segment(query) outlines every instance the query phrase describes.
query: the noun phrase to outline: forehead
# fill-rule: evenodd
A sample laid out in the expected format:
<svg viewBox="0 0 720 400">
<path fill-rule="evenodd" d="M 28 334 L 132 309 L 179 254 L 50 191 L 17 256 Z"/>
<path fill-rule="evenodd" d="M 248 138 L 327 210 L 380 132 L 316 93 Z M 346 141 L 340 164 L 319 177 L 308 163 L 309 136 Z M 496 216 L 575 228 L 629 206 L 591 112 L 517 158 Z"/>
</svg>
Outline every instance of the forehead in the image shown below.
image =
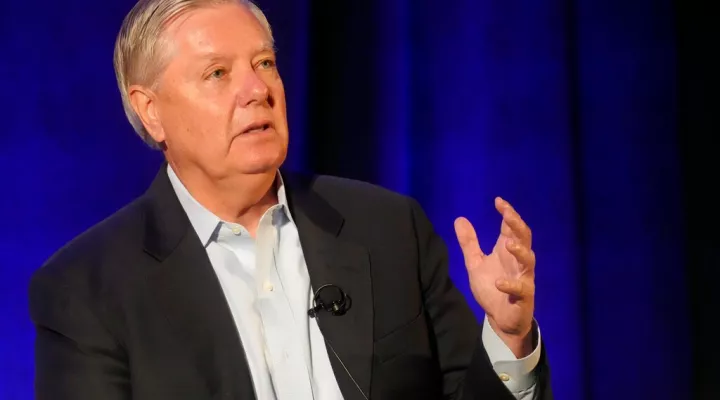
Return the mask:
<svg viewBox="0 0 720 400">
<path fill-rule="evenodd" d="M 199 56 L 205 53 L 231 52 L 236 53 L 250 53 L 272 48 L 271 39 L 266 29 L 249 9 L 242 5 L 233 3 L 200 8 L 187 12 L 169 23 L 164 34 L 166 40 L 175 51 L 176 55 Z"/>
</svg>

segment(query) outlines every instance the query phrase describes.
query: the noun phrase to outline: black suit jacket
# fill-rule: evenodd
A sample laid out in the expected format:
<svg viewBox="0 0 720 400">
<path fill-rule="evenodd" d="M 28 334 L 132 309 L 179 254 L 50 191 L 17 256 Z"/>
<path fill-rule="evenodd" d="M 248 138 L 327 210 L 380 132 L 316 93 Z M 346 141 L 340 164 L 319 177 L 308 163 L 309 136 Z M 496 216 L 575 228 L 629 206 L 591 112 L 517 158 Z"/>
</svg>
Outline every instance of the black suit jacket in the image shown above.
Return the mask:
<svg viewBox="0 0 720 400">
<path fill-rule="evenodd" d="M 30 313 L 37 328 L 35 396 L 41 400 L 154 400 L 255 399 L 255 395 L 242 344 L 223 292 L 205 251 L 178 200 L 163 167 L 146 194 L 64 246 L 35 273 L 30 284 Z M 325 176 L 306 178 L 283 173 L 289 205 L 298 228 L 313 288 L 329 283 L 342 287 L 352 298 L 352 306 L 344 316 L 323 316 L 318 320 L 322 331 L 363 391 L 373 399 L 514 399 L 494 372 L 480 340 L 480 326 L 463 297 L 449 279 L 446 249 L 416 201 L 366 183 Z M 335 377 L 346 400 L 360 400 L 364 398 L 336 358 L 329 352 Z M 537 369 L 540 398 L 551 399 L 548 370 L 544 355 Z"/>
</svg>

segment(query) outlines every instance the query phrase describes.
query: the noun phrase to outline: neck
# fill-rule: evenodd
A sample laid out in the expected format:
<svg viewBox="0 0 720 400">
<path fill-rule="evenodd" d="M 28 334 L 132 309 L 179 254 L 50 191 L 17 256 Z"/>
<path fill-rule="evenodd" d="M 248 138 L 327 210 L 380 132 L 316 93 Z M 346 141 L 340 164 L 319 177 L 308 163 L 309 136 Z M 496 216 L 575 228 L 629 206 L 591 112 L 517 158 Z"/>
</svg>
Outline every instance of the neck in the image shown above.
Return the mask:
<svg viewBox="0 0 720 400">
<path fill-rule="evenodd" d="M 219 178 L 211 178 L 203 171 L 197 168 L 185 168 L 179 167 L 174 163 L 170 162 L 171 167 L 180 180 L 190 193 L 198 202 L 215 215 L 224 221 L 237 223 L 243 226 L 254 236 L 261 217 L 269 208 L 278 203 L 277 193 L 275 184 L 277 176 L 277 170 L 254 174 L 226 176 Z"/>
</svg>

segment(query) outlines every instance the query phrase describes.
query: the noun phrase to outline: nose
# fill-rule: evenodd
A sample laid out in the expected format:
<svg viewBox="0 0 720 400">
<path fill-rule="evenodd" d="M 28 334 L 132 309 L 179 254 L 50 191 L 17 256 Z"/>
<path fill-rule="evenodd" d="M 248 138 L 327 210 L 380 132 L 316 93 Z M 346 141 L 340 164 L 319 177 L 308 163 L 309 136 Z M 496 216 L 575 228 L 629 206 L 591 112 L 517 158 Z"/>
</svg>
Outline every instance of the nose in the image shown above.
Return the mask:
<svg viewBox="0 0 720 400">
<path fill-rule="evenodd" d="M 248 106 L 255 103 L 260 104 L 267 102 L 269 95 L 269 86 L 261 79 L 256 71 L 253 70 L 245 74 L 245 78 L 241 82 L 241 86 L 238 95 L 238 99 L 241 106 Z"/>
</svg>

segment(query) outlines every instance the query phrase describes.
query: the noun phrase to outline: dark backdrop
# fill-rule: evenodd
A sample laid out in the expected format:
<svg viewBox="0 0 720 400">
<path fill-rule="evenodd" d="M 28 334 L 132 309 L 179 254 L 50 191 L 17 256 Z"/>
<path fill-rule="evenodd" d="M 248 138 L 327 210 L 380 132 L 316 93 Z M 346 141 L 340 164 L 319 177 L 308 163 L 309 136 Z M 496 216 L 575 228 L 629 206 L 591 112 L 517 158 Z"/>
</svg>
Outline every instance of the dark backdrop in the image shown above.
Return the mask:
<svg viewBox="0 0 720 400">
<path fill-rule="evenodd" d="M 260 0 L 274 28 L 288 97 L 291 129 L 290 167 L 367 180 L 416 197 L 450 247 L 453 278 L 470 299 L 461 255 L 452 232 L 452 219 L 465 214 L 476 224 L 483 245 L 491 247 L 500 224 L 491 201 L 498 194 L 512 201 L 534 229 L 538 256 L 537 315 L 553 369 L 553 385 L 558 399 L 672 399 L 708 396 L 717 376 L 715 334 L 708 324 L 716 319 L 712 299 L 717 287 L 717 229 L 710 221 L 717 215 L 713 173 L 716 146 L 709 140 L 718 132 L 716 88 L 710 81 L 719 66 L 712 63 L 711 13 L 696 3 L 677 7 L 668 0 L 460 0 L 440 2 L 401 0 L 338 1 L 322 0 Z M 131 0 L 62 2 L 42 0 L 35 2 L 4 2 L 0 7 L 0 82 L 2 86 L 0 160 L 5 182 L 0 202 L 0 313 L 0 399 L 31 399 L 33 331 L 27 316 L 27 285 L 30 274 L 58 247 L 144 191 L 160 165 L 160 155 L 145 148 L 125 121 L 112 70 L 112 45 L 121 20 L 132 4 Z"/>
<path fill-rule="evenodd" d="M 715 328 L 720 304 L 717 299 L 720 276 L 720 193 L 718 189 L 720 178 L 718 137 L 720 133 L 720 82 L 718 76 L 720 69 L 717 40 L 720 35 L 720 25 L 713 16 L 709 1 L 691 1 L 677 0 L 678 42 L 678 83 L 679 147 L 682 158 L 682 173 L 684 183 L 687 247 L 685 268 L 688 273 L 690 307 L 687 314 L 677 317 L 678 321 L 690 321 L 692 327 L 693 381 L 693 393 L 696 399 L 710 399 L 718 396 L 718 378 L 720 374 L 720 347 L 715 344 L 718 340 L 718 332 Z"/>
</svg>

